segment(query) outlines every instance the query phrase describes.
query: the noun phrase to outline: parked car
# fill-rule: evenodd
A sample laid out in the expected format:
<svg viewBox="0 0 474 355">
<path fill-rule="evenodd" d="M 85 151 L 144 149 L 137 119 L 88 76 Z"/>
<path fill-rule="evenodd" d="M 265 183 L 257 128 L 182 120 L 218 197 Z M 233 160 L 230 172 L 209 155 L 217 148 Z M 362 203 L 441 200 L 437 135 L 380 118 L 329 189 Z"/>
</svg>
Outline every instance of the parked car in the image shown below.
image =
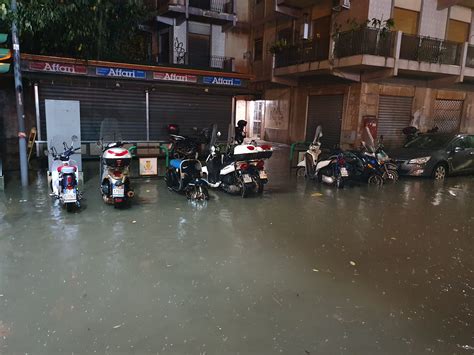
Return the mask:
<svg viewBox="0 0 474 355">
<path fill-rule="evenodd" d="M 424 134 L 407 143 L 404 147 L 393 151 L 392 155 L 398 166 L 400 175 L 419 176 L 431 177 L 437 180 L 441 180 L 449 175 L 456 174 L 474 173 L 474 135 L 462 134 L 454 134 L 435 133 L 431 134 Z"/>
</svg>

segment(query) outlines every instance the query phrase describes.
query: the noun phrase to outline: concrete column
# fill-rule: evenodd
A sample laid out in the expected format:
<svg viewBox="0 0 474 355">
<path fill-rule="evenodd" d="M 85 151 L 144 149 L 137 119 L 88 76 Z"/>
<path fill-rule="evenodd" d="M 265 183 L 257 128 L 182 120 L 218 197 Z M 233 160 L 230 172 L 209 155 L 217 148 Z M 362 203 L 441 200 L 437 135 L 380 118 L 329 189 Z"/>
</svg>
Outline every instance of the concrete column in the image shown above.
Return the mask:
<svg viewBox="0 0 474 355">
<path fill-rule="evenodd" d="M 398 70 L 399 62 L 401 47 L 402 35 L 403 35 L 402 31 L 397 31 L 395 41 L 394 56 L 395 60 L 393 72 L 393 75 L 396 76 L 398 75 Z"/>
<path fill-rule="evenodd" d="M 460 73 L 459 82 L 463 82 L 464 80 L 464 74 L 467 61 L 467 55 L 469 47 L 469 43 L 467 42 L 466 41 L 463 45 L 461 55 L 461 69 Z"/>
</svg>

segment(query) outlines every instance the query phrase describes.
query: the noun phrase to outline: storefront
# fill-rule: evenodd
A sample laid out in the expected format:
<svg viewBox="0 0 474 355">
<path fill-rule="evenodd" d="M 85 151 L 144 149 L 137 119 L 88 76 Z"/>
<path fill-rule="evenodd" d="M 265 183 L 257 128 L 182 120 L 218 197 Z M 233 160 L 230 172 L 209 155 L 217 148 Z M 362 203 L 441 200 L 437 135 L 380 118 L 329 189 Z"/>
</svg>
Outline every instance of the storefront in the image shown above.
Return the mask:
<svg viewBox="0 0 474 355">
<path fill-rule="evenodd" d="M 168 139 L 167 125 L 172 123 L 180 126 L 181 134 L 191 134 L 193 127 L 201 129 L 216 122 L 225 140 L 230 125 L 234 119 L 234 96 L 248 93 L 247 85 L 249 76 L 233 73 L 209 72 L 159 67 L 137 67 L 124 64 L 106 63 L 108 67 L 96 62 L 92 66 L 84 63 L 68 62 L 64 63 L 50 60 L 39 60 L 32 56 L 23 61 L 23 72 L 34 83 L 39 109 L 37 120 L 39 124 L 39 141 L 47 141 L 45 109 L 45 100 L 75 100 L 80 102 L 81 136 L 83 143 L 96 142 L 100 137 L 100 123 L 107 118 L 115 119 L 118 123 L 123 139 L 137 142 L 164 141 Z"/>
</svg>

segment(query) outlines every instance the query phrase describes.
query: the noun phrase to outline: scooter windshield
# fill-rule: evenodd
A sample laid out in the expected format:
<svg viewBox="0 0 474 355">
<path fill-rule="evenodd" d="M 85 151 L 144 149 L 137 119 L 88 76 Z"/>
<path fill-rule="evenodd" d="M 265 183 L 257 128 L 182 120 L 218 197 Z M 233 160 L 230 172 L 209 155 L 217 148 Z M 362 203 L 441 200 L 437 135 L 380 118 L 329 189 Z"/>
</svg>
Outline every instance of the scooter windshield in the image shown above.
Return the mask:
<svg viewBox="0 0 474 355">
<path fill-rule="evenodd" d="M 368 127 L 365 127 L 365 128 L 362 134 L 362 140 L 365 144 L 365 146 L 370 153 L 374 153 L 376 152 L 375 143 L 374 139 Z"/>
<path fill-rule="evenodd" d="M 119 128 L 118 120 L 111 118 L 106 118 L 101 122 L 100 131 L 100 140 L 104 146 L 110 143 L 122 141 L 122 134 Z"/>
<path fill-rule="evenodd" d="M 312 144 L 314 145 L 317 144 L 322 136 L 322 126 L 320 125 L 318 125 L 316 129 L 315 136 Z"/>
</svg>

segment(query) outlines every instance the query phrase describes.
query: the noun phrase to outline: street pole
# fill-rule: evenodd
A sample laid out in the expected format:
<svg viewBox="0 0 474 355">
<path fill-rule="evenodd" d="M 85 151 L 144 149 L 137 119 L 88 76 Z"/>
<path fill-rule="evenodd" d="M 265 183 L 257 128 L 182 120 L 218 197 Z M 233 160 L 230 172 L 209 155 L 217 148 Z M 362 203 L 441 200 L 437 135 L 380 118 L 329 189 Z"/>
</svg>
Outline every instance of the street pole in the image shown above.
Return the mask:
<svg viewBox="0 0 474 355">
<path fill-rule="evenodd" d="M 13 46 L 14 68 L 15 88 L 18 125 L 19 151 L 20 163 L 21 183 L 23 187 L 28 186 L 28 171 L 27 148 L 25 125 L 24 105 L 23 96 L 23 89 L 21 72 L 20 61 L 20 51 L 16 16 L 17 14 L 17 0 L 11 0 L 11 9 L 15 17 L 12 23 L 12 38 Z"/>
</svg>

